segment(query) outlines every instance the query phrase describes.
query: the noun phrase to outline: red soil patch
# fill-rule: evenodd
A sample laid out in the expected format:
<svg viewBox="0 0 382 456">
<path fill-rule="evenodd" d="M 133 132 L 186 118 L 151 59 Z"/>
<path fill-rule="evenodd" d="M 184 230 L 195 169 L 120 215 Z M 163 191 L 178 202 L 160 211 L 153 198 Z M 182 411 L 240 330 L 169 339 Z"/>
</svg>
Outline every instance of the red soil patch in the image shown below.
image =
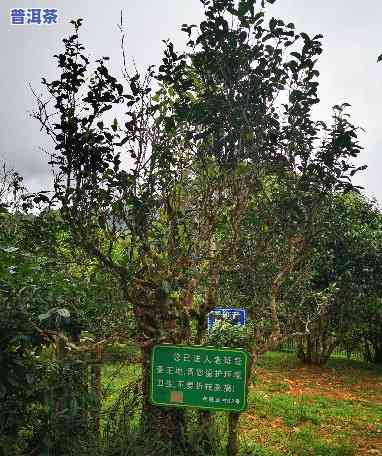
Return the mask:
<svg viewBox="0 0 382 456">
<path fill-rule="evenodd" d="M 309 396 L 320 396 L 341 401 L 348 400 L 364 403 L 371 403 L 377 405 L 382 405 L 382 377 L 373 372 L 361 372 L 350 369 L 336 370 L 328 368 L 309 367 L 302 365 L 293 368 L 288 367 L 280 371 L 266 370 L 262 368 L 257 368 L 255 374 L 256 381 L 255 389 L 277 391 L 296 396 L 304 395 Z M 355 449 L 355 456 L 382 456 L 382 417 L 375 423 L 355 422 L 351 425 L 350 443 Z M 253 422 L 253 427 L 270 429 L 278 428 L 282 431 L 291 432 L 298 431 L 298 427 L 291 429 L 286 427 L 281 417 L 271 420 L 258 419 L 252 415 L 245 414 Z M 331 440 L 334 432 L 349 431 L 346 424 L 337 426 L 332 424 L 319 426 L 319 434 L 322 438 Z"/>
<path fill-rule="evenodd" d="M 288 385 L 287 393 L 295 396 L 300 395 L 318 395 L 332 399 L 341 400 L 353 400 L 361 402 L 366 402 L 371 400 L 375 404 L 382 405 L 382 378 L 372 375 L 368 375 L 358 379 L 352 385 L 347 382 L 348 376 L 341 373 L 333 372 L 333 369 L 301 366 L 293 369 L 287 369 L 284 373 L 276 372 L 270 372 L 263 369 L 257 369 L 256 374 L 262 384 L 281 382 Z"/>
</svg>

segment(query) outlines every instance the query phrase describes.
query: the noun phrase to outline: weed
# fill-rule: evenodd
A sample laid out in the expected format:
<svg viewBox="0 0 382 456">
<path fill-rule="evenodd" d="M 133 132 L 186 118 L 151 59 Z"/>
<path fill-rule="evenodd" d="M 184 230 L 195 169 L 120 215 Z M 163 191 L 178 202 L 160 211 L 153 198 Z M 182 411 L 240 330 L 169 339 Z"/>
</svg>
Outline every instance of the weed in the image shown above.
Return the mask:
<svg viewBox="0 0 382 456">
<path fill-rule="evenodd" d="M 296 434 L 295 434 L 289 445 L 289 449 L 294 456 L 353 456 L 355 453 L 354 448 L 345 442 L 337 443 L 326 441 L 317 437 L 310 428 L 305 428 Z"/>
<path fill-rule="evenodd" d="M 258 361 L 258 374 L 250 381 L 248 400 L 249 408 L 240 421 L 239 441 L 241 445 L 240 456 L 352 456 L 358 454 L 358 447 L 370 448 L 370 438 L 377 439 L 381 438 L 382 422 L 381 424 L 382 406 L 378 398 L 382 398 L 381 379 L 382 371 L 359 361 L 336 359 L 330 361 L 329 367 L 311 369 L 301 365 L 291 353 L 268 353 Z M 168 456 L 172 455 L 171 443 L 167 446 L 162 442 L 157 442 L 152 435 L 149 443 L 138 439 L 139 421 L 131 416 L 128 427 L 122 420 L 124 414 L 120 408 L 120 423 L 114 426 L 113 437 L 109 437 L 113 444 L 92 453 L 104 456 L 163 455 Z M 190 444 L 188 456 L 223 456 L 227 436 L 226 432 L 227 418 L 225 413 L 214 413 L 214 426 L 208 439 L 213 443 L 211 451 L 207 453 L 198 433 L 197 418 L 197 411 L 190 408 L 187 412 L 187 433 Z M 103 367 L 103 378 L 104 392 L 103 409 L 110 417 L 110 406 L 115 405 L 120 392 L 124 390 L 125 385 L 135 381 L 140 376 L 139 365 L 114 362 Z M 128 409 L 134 407 L 125 401 Z"/>
</svg>

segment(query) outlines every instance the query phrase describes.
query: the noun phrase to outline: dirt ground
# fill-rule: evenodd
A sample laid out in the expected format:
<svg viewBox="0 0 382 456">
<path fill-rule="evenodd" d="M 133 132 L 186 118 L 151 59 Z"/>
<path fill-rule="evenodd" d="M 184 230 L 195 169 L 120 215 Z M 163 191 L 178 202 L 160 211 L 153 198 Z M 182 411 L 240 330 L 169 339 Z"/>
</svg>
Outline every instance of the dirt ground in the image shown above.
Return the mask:
<svg viewBox="0 0 382 456">
<path fill-rule="evenodd" d="M 291 366 L 284 365 L 280 368 L 259 367 L 254 370 L 257 380 L 251 391 L 267 394 L 275 399 L 275 395 L 280 394 L 291 396 L 297 399 L 304 397 L 304 401 L 313 404 L 318 397 L 336 401 L 339 412 L 339 417 L 328 416 L 326 420 L 325 409 L 320 412 L 320 421 L 314 428 L 318 438 L 330 441 L 334 435 L 346 435 L 348 442 L 354 450 L 356 456 L 382 455 L 382 408 L 377 406 L 382 406 L 382 372 L 370 369 L 358 368 L 356 364 L 352 365 L 344 360 L 343 364 L 334 362 L 323 368 L 306 366 L 296 362 Z M 250 422 L 257 429 L 264 429 L 263 437 L 257 436 L 259 443 L 265 443 L 272 431 L 279 432 L 286 436 L 300 432 L 305 423 L 290 427 L 286 425 L 283 416 L 273 417 L 258 417 L 256 413 L 249 411 L 245 414 L 248 427 Z M 354 410 L 363 410 L 359 417 L 352 412 L 347 416 L 349 408 L 354 406 Z M 284 455 L 282 443 L 278 449 Z M 341 410 L 342 402 L 344 406 L 343 416 Z"/>
</svg>

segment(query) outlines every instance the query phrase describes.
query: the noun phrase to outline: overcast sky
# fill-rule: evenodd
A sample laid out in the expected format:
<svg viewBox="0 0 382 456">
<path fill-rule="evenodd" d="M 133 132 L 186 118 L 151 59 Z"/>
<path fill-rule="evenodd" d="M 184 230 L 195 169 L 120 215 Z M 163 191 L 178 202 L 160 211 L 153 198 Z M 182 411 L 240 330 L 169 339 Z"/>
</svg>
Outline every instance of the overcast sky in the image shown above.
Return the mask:
<svg viewBox="0 0 382 456">
<path fill-rule="evenodd" d="M 182 23 L 197 24 L 202 20 L 202 9 L 199 0 L 110 0 L 106 2 L 91 0 L 2 0 L 0 7 L 0 36 L 1 56 L 0 98 L 2 108 L 0 112 L 0 162 L 4 161 L 22 174 L 28 187 L 34 191 L 48 187 L 50 179 L 50 171 L 47 157 L 41 149 L 50 147 L 36 120 L 30 118 L 28 113 L 36 106 L 28 84 L 39 90 L 41 77 L 52 78 L 57 77 L 55 62 L 52 56 L 62 50 L 62 39 L 71 32 L 70 19 L 84 17 L 81 37 L 92 57 L 110 56 L 110 66 L 113 74 L 119 76 L 122 59 L 120 48 L 120 33 L 117 26 L 122 9 L 128 35 L 127 50 L 130 57 L 134 57 L 138 67 L 143 68 L 160 62 L 163 46 L 162 39 L 170 38 L 178 49 L 184 49 L 185 34 L 179 31 Z M 355 184 L 364 186 L 366 195 L 376 197 L 382 206 L 381 150 L 382 146 L 381 112 L 382 102 L 382 63 L 376 64 L 377 56 L 382 53 L 382 0 L 324 0 L 319 2 L 303 0 L 277 0 L 274 5 L 267 7 L 268 15 L 295 23 L 297 31 L 312 34 L 323 34 L 324 53 L 320 57 L 319 94 L 321 101 L 316 114 L 324 120 L 330 120 L 330 106 L 344 102 L 351 103 L 352 122 L 367 129 L 360 137 L 361 144 L 365 148 L 357 162 L 368 165 L 368 169 L 354 179 Z M 58 23 L 50 25 L 11 25 L 10 12 L 11 8 L 58 8 Z"/>
</svg>

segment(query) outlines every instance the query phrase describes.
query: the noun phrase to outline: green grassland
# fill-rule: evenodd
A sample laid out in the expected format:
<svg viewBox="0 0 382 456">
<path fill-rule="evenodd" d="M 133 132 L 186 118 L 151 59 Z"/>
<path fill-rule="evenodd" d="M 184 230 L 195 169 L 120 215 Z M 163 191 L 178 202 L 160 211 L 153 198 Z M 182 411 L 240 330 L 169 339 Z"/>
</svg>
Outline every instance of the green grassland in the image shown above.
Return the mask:
<svg viewBox="0 0 382 456">
<path fill-rule="evenodd" d="M 252 382 L 249 386 L 248 409 L 241 415 L 240 426 L 241 454 L 245 456 L 345 456 L 382 455 L 382 369 L 366 363 L 335 358 L 322 368 L 305 366 L 299 363 L 293 353 L 270 352 L 263 356 L 256 365 Z M 125 386 L 140 377 L 139 364 L 135 364 L 130 361 L 126 362 L 117 359 L 104 365 L 102 371 L 103 399 L 103 407 L 106 412 L 114 403 Z M 217 412 L 216 420 L 220 433 L 224 435 L 225 415 Z"/>
</svg>

